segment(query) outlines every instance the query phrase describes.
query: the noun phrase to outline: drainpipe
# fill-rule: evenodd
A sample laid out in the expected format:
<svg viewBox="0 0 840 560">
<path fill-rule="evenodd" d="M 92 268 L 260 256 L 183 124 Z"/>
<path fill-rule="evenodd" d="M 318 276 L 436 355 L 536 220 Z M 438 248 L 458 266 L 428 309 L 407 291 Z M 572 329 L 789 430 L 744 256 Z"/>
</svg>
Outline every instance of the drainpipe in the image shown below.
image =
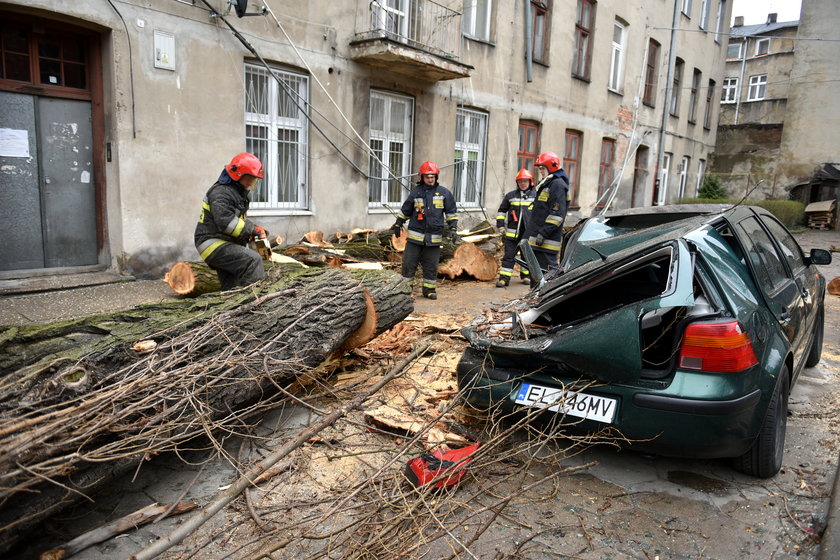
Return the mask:
<svg viewBox="0 0 840 560">
<path fill-rule="evenodd" d="M 657 168 L 655 180 L 659 182 L 660 188 L 665 188 L 665 182 L 658 176 L 661 172 L 664 155 L 665 133 L 667 125 L 670 108 L 672 82 L 673 78 L 673 70 L 675 63 L 675 53 L 676 33 L 679 22 L 680 4 L 680 0 L 674 0 L 673 20 L 672 24 L 665 93 L 665 97 L 659 134 L 657 164 Z M 665 203 L 667 193 L 661 190 L 658 197 Z M 660 205 L 659 201 L 654 201 L 655 205 Z"/>
<path fill-rule="evenodd" d="M 745 36 L 743 45 L 744 49 L 742 53 L 742 61 L 739 80 L 739 87 L 736 93 L 736 110 L 733 124 L 738 125 L 741 100 L 741 93 L 745 84 L 744 80 L 745 76 L 745 64 L 748 50 L 749 38 Z"/>
<path fill-rule="evenodd" d="M 531 0 L 524 0 L 525 20 L 525 28 L 526 54 L 526 78 L 528 83 L 533 82 L 532 73 L 533 51 L 533 45 L 531 21 L 532 20 L 531 5 Z"/>
</svg>

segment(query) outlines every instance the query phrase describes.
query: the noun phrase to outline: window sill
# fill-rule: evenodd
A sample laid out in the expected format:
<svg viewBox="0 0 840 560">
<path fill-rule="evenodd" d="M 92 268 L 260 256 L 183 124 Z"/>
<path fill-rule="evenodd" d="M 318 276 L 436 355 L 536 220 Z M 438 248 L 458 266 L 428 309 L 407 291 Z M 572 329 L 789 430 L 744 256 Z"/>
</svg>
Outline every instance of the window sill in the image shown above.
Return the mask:
<svg viewBox="0 0 840 560">
<path fill-rule="evenodd" d="M 314 216 L 314 211 L 303 209 L 280 209 L 258 208 L 251 208 L 249 211 L 249 216 Z"/>
<path fill-rule="evenodd" d="M 465 33 L 463 36 L 465 38 L 478 43 L 484 44 L 488 46 L 495 47 L 497 44 L 489 39 L 486 39 L 470 35 Z"/>
<path fill-rule="evenodd" d="M 591 81 L 589 77 L 575 74 L 572 74 L 572 78 L 583 82 L 588 84 L 592 82 Z"/>
<path fill-rule="evenodd" d="M 624 96 L 624 92 L 620 90 L 618 90 L 608 87 L 607 89 L 609 93 L 622 97 Z"/>
<path fill-rule="evenodd" d="M 647 107 L 653 109 L 655 109 L 655 104 L 651 103 L 652 102 L 644 101 L 643 99 L 642 103 Z"/>
</svg>

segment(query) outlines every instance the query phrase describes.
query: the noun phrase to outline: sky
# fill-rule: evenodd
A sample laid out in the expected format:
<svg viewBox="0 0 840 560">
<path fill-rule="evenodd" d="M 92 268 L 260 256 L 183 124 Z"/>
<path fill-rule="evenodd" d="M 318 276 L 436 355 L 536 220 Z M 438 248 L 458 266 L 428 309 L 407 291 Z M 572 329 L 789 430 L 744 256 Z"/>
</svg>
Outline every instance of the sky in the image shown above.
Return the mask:
<svg viewBox="0 0 840 560">
<path fill-rule="evenodd" d="M 777 21 L 781 22 L 786 21 L 794 21 L 799 19 L 801 0 L 733 0 L 732 17 L 733 23 L 736 16 L 744 16 L 744 25 L 750 25 L 766 23 L 768 13 L 778 13 Z"/>
</svg>

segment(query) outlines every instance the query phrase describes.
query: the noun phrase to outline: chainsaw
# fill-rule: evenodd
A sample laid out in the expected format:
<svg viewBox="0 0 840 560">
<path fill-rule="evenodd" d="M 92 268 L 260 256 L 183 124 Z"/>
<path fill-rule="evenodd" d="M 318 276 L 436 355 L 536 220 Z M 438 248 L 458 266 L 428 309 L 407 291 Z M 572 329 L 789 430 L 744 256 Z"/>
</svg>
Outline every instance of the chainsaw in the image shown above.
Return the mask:
<svg viewBox="0 0 840 560">
<path fill-rule="evenodd" d="M 408 461 L 406 469 L 406 475 L 408 479 L 414 486 L 419 487 L 429 484 L 436 480 L 433 485 L 434 488 L 440 488 L 449 487 L 459 482 L 466 473 L 466 466 L 472 460 L 472 456 L 477 450 L 481 442 L 449 451 L 437 450 L 431 453 L 424 453 L 419 456 Z"/>
</svg>

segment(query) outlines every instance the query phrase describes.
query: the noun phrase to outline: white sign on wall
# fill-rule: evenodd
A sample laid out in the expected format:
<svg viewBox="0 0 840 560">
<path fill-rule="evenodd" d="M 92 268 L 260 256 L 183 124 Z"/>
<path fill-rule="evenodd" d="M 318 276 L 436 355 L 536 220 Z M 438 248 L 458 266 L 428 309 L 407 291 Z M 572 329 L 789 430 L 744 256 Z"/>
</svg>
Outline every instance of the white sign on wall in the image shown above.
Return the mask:
<svg viewBox="0 0 840 560">
<path fill-rule="evenodd" d="M 0 128 L 0 156 L 7 157 L 15 157 L 26 158 L 30 157 L 29 148 L 28 131 L 8 128 Z"/>
</svg>

